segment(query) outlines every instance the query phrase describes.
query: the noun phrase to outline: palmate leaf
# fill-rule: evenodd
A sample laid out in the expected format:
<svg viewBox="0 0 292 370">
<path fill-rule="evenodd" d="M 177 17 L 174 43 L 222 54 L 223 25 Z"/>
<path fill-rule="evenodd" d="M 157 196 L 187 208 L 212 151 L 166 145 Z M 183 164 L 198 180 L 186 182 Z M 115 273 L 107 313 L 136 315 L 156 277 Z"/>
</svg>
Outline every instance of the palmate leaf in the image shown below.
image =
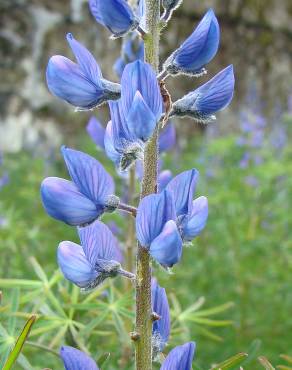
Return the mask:
<svg viewBox="0 0 292 370">
<path fill-rule="evenodd" d="M 16 342 L 14 347 L 10 353 L 4 365 L 3 370 L 10 370 L 20 354 L 20 353 L 25 342 L 36 319 L 36 315 L 32 315 L 28 321 L 26 323 L 21 333 Z"/>
<path fill-rule="evenodd" d="M 211 370 L 224 370 L 238 368 L 238 365 L 242 364 L 244 362 L 248 355 L 247 353 L 238 353 L 230 358 L 216 365 L 212 366 Z"/>
</svg>

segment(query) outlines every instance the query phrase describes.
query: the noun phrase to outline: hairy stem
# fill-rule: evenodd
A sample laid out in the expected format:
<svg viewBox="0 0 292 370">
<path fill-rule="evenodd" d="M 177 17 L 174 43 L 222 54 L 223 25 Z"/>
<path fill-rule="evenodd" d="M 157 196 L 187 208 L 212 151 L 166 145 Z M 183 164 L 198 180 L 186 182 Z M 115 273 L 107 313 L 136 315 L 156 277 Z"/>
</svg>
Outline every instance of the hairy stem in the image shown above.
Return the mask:
<svg viewBox="0 0 292 370">
<path fill-rule="evenodd" d="M 135 332 L 137 333 L 135 361 L 136 359 L 136 370 L 152 370 L 152 327 L 151 288 L 151 263 L 150 256 L 147 250 L 140 245 L 138 245 L 136 273 L 136 325 Z M 159 61 L 159 35 L 160 31 L 159 27 L 160 13 L 160 0 L 146 0 L 146 29 L 147 33 L 144 37 L 145 49 L 145 56 L 146 62 L 150 63 L 156 71 L 158 71 Z M 158 153 L 157 146 L 158 130 L 156 130 L 148 143 L 144 155 L 144 173 L 142 183 L 141 198 L 156 192 L 157 186 L 157 167 Z"/>
</svg>

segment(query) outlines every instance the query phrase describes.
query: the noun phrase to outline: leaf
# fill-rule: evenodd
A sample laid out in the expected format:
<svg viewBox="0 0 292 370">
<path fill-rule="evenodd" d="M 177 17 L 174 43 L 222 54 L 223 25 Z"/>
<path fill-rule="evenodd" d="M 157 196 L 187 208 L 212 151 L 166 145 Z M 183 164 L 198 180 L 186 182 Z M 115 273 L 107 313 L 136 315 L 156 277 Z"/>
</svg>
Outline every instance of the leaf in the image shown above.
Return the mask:
<svg viewBox="0 0 292 370">
<path fill-rule="evenodd" d="M 266 370 L 275 370 L 275 369 L 267 359 L 268 358 L 266 358 L 263 356 L 259 357 L 258 356 L 258 360 L 260 363 L 265 369 Z"/>
<path fill-rule="evenodd" d="M 289 363 L 287 364 L 292 364 L 292 357 L 284 354 L 281 354 L 280 357 L 281 358 L 287 362 Z"/>
<path fill-rule="evenodd" d="M 233 368 L 238 366 L 239 365 L 245 360 L 248 355 L 247 353 L 238 353 L 230 358 L 212 367 L 211 370 L 220 370 L 233 369 Z"/>
<path fill-rule="evenodd" d="M 197 315 L 188 315 L 190 316 L 186 317 L 186 320 L 197 323 L 198 324 L 216 327 L 221 327 L 228 326 L 233 324 L 233 321 L 229 320 L 213 320 L 205 318 L 197 317 L 195 316 Z"/>
<path fill-rule="evenodd" d="M 19 288 L 17 288 L 13 290 L 11 300 L 11 314 L 9 315 L 8 324 L 8 332 L 13 336 L 15 332 L 16 322 L 16 316 L 13 314 L 16 313 L 18 311 L 19 303 Z"/>
<path fill-rule="evenodd" d="M 39 278 L 44 284 L 48 284 L 48 279 L 46 274 L 44 270 L 43 270 L 41 266 L 34 257 L 30 257 L 29 259 L 31 264 L 32 264 L 34 270 L 36 274 Z"/>
<path fill-rule="evenodd" d="M 29 289 L 34 288 L 41 288 L 43 284 L 42 283 L 41 281 L 36 280 L 32 280 L 12 279 L 0 279 L 0 286 L 3 288 L 14 288 L 16 287 Z"/>
<path fill-rule="evenodd" d="M 196 316 L 209 316 L 221 313 L 233 307 L 234 307 L 234 302 L 228 302 L 226 303 L 209 309 L 201 310 L 197 312 L 196 311 Z"/>
<path fill-rule="evenodd" d="M 110 357 L 110 353 L 108 352 L 103 354 L 98 358 L 97 363 L 100 368 L 107 362 Z"/>
<path fill-rule="evenodd" d="M 27 338 L 34 323 L 36 319 L 36 315 L 32 315 L 28 321 L 26 323 L 21 333 L 16 342 L 14 347 L 10 353 L 4 365 L 3 370 L 10 370 L 17 359 Z"/>
</svg>

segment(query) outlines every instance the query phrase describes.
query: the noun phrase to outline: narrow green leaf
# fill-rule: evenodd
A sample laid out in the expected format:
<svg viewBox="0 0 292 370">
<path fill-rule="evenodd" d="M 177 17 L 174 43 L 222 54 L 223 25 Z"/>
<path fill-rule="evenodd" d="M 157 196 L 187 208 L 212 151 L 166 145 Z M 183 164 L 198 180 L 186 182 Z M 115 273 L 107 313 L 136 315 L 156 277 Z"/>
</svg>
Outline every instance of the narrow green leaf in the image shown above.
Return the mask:
<svg viewBox="0 0 292 370">
<path fill-rule="evenodd" d="M 200 298 L 185 310 L 182 312 L 179 319 L 182 320 L 183 320 L 185 316 L 196 311 L 205 303 L 205 299 L 204 297 L 200 297 Z"/>
<path fill-rule="evenodd" d="M 11 302 L 11 306 L 10 311 L 11 309 L 11 314 L 9 315 L 8 324 L 8 331 L 12 337 L 15 333 L 16 321 L 16 316 L 13 314 L 16 313 L 18 311 L 19 303 L 19 288 L 15 288 L 17 289 L 13 289 L 12 293 Z"/>
<path fill-rule="evenodd" d="M 280 365 L 276 367 L 277 369 L 282 370 L 292 370 L 292 368 L 284 365 Z"/>
<path fill-rule="evenodd" d="M 97 363 L 100 368 L 107 362 L 110 357 L 110 353 L 108 352 L 109 353 L 105 353 L 100 356 L 97 361 Z"/>
<path fill-rule="evenodd" d="M 36 274 L 43 283 L 48 284 L 48 280 L 47 276 L 45 272 L 41 266 L 35 258 L 36 257 L 30 257 L 29 259 Z"/>
<path fill-rule="evenodd" d="M 26 289 L 33 288 L 39 288 L 43 285 L 41 281 L 35 280 L 31 280 L 13 279 L 0 279 L 0 286 L 3 288 L 18 288 L 16 287 L 23 288 L 28 288 Z"/>
<path fill-rule="evenodd" d="M 233 368 L 238 366 L 239 365 L 245 360 L 248 355 L 247 353 L 238 353 L 238 354 L 212 367 L 211 370 L 222 370 L 233 369 Z"/>
<path fill-rule="evenodd" d="M 275 369 L 267 359 L 268 358 L 266 358 L 263 356 L 259 357 L 258 356 L 258 360 L 261 365 L 266 369 L 264 370 L 275 370 Z"/>
<path fill-rule="evenodd" d="M 28 321 L 26 323 L 21 333 L 16 342 L 14 347 L 10 353 L 3 368 L 3 370 L 10 370 L 17 359 L 27 338 L 34 323 L 36 319 L 36 315 L 32 315 Z"/>
<path fill-rule="evenodd" d="M 208 316 L 206 317 L 213 315 L 221 313 L 233 307 L 234 307 L 234 302 L 228 302 L 226 303 L 209 309 L 201 310 L 197 312 L 196 311 L 196 316 Z"/>
<path fill-rule="evenodd" d="M 221 327 L 228 326 L 233 324 L 233 321 L 229 320 L 213 320 L 205 318 L 197 317 L 194 315 L 190 315 L 186 317 L 186 320 L 199 324 L 204 325 L 216 327 Z"/>
</svg>

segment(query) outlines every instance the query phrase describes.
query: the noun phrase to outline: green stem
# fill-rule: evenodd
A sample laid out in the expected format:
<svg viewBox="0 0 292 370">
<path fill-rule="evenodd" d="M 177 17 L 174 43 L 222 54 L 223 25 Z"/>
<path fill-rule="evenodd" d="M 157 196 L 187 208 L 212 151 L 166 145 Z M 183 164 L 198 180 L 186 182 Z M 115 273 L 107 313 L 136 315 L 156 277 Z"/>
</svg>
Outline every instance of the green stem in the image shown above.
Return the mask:
<svg viewBox="0 0 292 370">
<path fill-rule="evenodd" d="M 151 306 L 151 260 L 148 251 L 139 244 L 138 249 L 136 267 L 136 326 L 135 330 L 136 338 L 136 351 L 135 355 L 136 365 L 136 370 L 152 370 L 152 320 L 151 315 L 152 311 Z M 159 40 L 160 0 L 146 0 L 146 27 L 147 33 L 144 37 L 145 49 L 145 59 L 157 72 L 159 64 Z M 144 159 L 144 173 L 142 183 L 141 198 L 157 191 L 157 168 L 158 152 L 157 148 L 158 130 L 156 130 L 145 148 Z"/>
</svg>

